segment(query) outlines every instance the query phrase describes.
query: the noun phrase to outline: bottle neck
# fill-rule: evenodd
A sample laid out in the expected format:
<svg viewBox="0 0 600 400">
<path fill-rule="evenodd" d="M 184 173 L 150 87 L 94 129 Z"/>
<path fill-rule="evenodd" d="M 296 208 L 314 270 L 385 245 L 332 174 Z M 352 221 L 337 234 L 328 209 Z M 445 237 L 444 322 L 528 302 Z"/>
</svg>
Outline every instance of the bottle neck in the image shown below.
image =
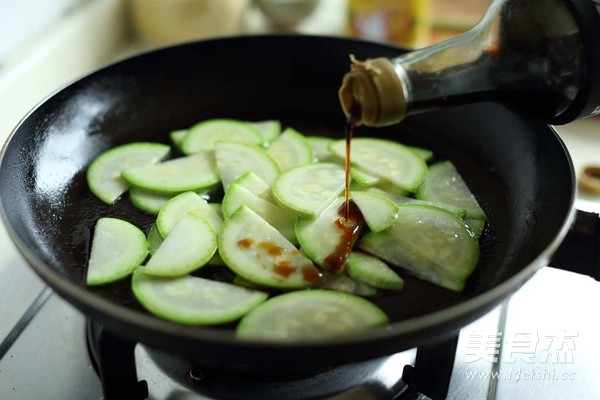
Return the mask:
<svg viewBox="0 0 600 400">
<path fill-rule="evenodd" d="M 430 47 L 411 52 L 392 60 L 392 65 L 403 83 L 407 116 L 441 107 L 452 106 L 480 101 L 495 101 L 537 117 L 549 120 L 565 112 L 576 97 L 582 81 L 582 63 L 583 53 L 577 25 L 563 0 L 496 0 L 476 27 L 462 35 Z"/>
</svg>

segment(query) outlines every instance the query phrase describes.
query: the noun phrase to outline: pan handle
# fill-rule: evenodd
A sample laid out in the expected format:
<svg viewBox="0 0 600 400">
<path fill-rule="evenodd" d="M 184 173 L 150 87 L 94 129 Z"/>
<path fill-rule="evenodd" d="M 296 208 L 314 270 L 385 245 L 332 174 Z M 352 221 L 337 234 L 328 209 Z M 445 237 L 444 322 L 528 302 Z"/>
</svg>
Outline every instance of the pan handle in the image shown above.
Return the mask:
<svg viewBox="0 0 600 400">
<path fill-rule="evenodd" d="M 549 264 L 551 267 L 590 276 L 600 282 L 600 215 L 597 213 L 588 212 L 577 210 L 575 219 L 566 237 L 552 257 Z"/>
</svg>

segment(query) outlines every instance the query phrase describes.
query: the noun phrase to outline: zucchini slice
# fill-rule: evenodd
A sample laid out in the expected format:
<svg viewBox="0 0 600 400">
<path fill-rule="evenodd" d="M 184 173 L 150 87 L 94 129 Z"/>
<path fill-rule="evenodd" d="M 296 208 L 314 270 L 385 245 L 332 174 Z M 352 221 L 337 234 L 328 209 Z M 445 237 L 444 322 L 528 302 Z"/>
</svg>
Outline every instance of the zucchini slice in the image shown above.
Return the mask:
<svg viewBox="0 0 600 400">
<path fill-rule="evenodd" d="M 352 166 L 350 170 L 351 172 L 351 179 L 363 187 L 369 187 L 374 186 L 380 183 L 381 179 L 377 177 L 364 172 L 356 167 Z"/>
<path fill-rule="evenodd" d="M 275 201 L 272 195 L 271 187 L 252 171 L 248 171 L 233 182 L 247 189 L 257 196 L 263 199 L 272 203 Z"/>
<path fill-rule="evenodd" d="M 215 144 L 215 155 L 217 167 L 220 175 L 222 184 L 225 191 L 227 190 L 233 181 L 249 171 L 253 172 L 269 185 L 276 179 L 280 172 L 279 166 L 274 158 L 264 149 L 258 146 L 232 142 L 219 142 Z"/>
<path fill-rule="evenodd" d="M 133 272 L 132 285 L 133 292 L 138 301 L 150 312 L 165 319 L 184 324 L 193 325 L 216 325 L 235 321 L 268 298 L 268 294 L 259 291 L 246 289 L 227 283 L 191 276 L 187 276 L 176 278 L 165 278 L 155 277 L 145 273 L 145 267 L 140 267 Z"/>
<path fill-rule="evenodd" d="M 182 144 L 183 140 L 189 131 L 186 129 L 182 129 L 184 130 L 178 130 L 172 131 L 169 133 L 169 137 L 174 146 L 181 151 L 182 149 Z"/>
<path fill-rule="evenodd" d="M 102 285 L 116 281 L 126 277 L 145 260 L 148 253 L 148 245 L 144 233 L 134 225 L 124 220 L 113 218 L 100 218 L 95 225 L 90 256 L 88 263 L 86 282 L 88 286 Z"/>
<path fill-rule="evenodd" d="M 357 191 L 355 192 L 351 192 L 351 198 L 360 210 L 369 229 L 374 232 L 378 232 L 386 229 L 393 225 L 397 219 L 398 207 L 393 201 L 386 197 L 374 192 L 365 192 Z"/>
<path fill-rule="evenodd" d="M 340 273 L 344 270 L 346 259 L 352 248 L 352 240 L 356 240 L 358 233 L 353 237 L 349 237 L 345 230 L 340 227 L 340 221 L 342 217 L 339 214 L 339 210 L 344 203 L 344 198 L 340 197 L 334 201 L 316 218 L 298 218 L 296 222 L 296 236 L 304 253 L 313 261 L 318 265 L 331 272 L 336 273 Z"/>
<path fill-rule="evenodd" d="M 130 185 L 153 192 L 172 195 L 187 191 L 197 191 L 211 187 L 220 181 L 211 153 L 200 153 L 192 156 L 183 157 L 169 160 L 161 163 L 126 169 L 122 171 L 122 176 Z"/>
<path fill-rule="evenodd" d="M 215 230 L 218 232 L 222 224 L 222 220 L 215 208 L 195 192 L 185 192 L 174 197 L 165 204 L 161 209 L 157 217 L 156 224 L 162 238 L 166 238 L 172 230 L 186 213 L 193 212 L 207 219 Z"/>
<path fill-rule="evenodd" d="M 148 245 L 148 249 L 149 255 L 153 255 L 158 248 L 162 242 L 163 240 L 160 234 L 156 225 L 156 223 L 153 223 L 150 228 L 146 237 Z"/>
<path fill-rule="evenodd" d="M 418 198 L 422 200 L 453 207 L 465 209 L 467 218 L 472 218 L 485 220 L 486 216 L 472 193 L 454 166 L 451 161 L 444 161 L 430 166 L 428 175 L 416 194 Z"/>
<path fill-rule="evenodd" d="M 132 187 L 129 192 L 129 196 L 131 201 L 135 207 L 150 214 L 157 215 L 160 210 L 165 203 L 173 197 L 173 195 L 163 194 L 156 193 L 147 191 L 143 189 Z"/>
<path fill-rule="evenodd" d="M 286 128 L 276 140 L 271 145 L 268 149 L 268 152 L 272 155 L 279 165 L 281 170 L 285 171 L 297 166 L 305 164 L 313 163 L 315 159 L 315 155 L 311 146 L 306 137 L 295 130 L 291 128 Z"/>
<path fill-rule="evenodd" d="M 188 131 L 181 144 L 182 151 L 186 154 L 195 154 L 201 152 L 205 152 L 214 150 L 216 142 L 222 141 L 226 141 L 258 145 L 263 146 L 263 138 L 260 131 L 256 128 L 249 124 L 241 121 L 229 119 L 210 119 L 201 122 L 191 127 Z"/>
<path fill-rule="evenodd" d="M 360 248 L 394 265 L 402 267 L 422 279 L 458 292 L 462 291 L 466 280 L 475 268 L 479 258 L 479 247 L 478 242 L 473 236 L 464 222 L 447 211 L 436 207 L 412 204 L 399 207 L 398 218 L 395 224 L 386 230 L 378 233 L 369 233 L 359 243 Z"/>
<path fill-rule="evenodd" d="M 407 146 L 408 149 L 412 151 L 426 162 L 431 160 L 433 158 L 434 154 L 431 150 L 424 148 L 413 146 Z"/>
<path fill-rule="evenodd" d="M 224 216 L 228 217 L 232 214 L 243 204 L 255 212 L 281 233 L 285 237 L 292 242 L 296 242 L 295 227 L 296 217 L 288 211 L 283 209 L 277 205 L 269 202 L 259 197 L 247 189 L 234 182 L 229 188 L 223 199 L 223 205 L 222 207 Z"/>
<path fill-rule="evenodd" d="M 475 238 L 479 239 L 479 238 L 483 233 L 485 229 L 486 223 L 486 221 L 481 219 L 469 218 L 465 218 L 464 220 L 469 229 Z"/>
<path fill-rule="evenodd" d="M 301 216 L 312 218 L 317 216 L 332 202 L 333 202 L 344 189 L 345 183 L 345 170 L 337 164 L 323 163 L 309 164 L 297 167 L 282 173 L 273 184 L 272 189 L 273 195 L 278 203 L 287 209 Z"/>
<path fill-rule="evenodd" d="M 316 158 L 316 162 L 335 162 L 339 160 L 329 149 L 329 145 L 335 141 L 334 139 L 326 137 L 316 136 L 308 136 L 307 139 L 311 145 Z"/>
<path fill-rule="evenodd" d="M 131 202 L 139 209 L 153 215 L 157 215 L 165 204 L 176 195 L 161 194 L 147 191 L 143 189 L 132 187 L 129 192 Z M 206 197 L 213 188 L 209 188 L 203 189 L 196 192 L 200 197 Z"/>
<path fill-rule="evenodd" d="M 129 189 L 129 185 L 121 176 L 121 172 L 126 169 L 155 163 L 166 157 L 170 150 L 169 146 L 164 144 L 143 142 L 136 142 L 115 147 L 105 151 L 95 158 L 89 167 L 86 174 L 87 182 L 91 192 L 98 198 L 105 203 L 110 205 Z"/>
<path fill-rule="evenodd" d="M 218 243 L 219 254 L 227 266 L 238 275 L 251 282 L 263 286 L 285 289 L 308 287 L 319 283 L 322 279 L 322 275 L 309 259 L 297 249 L 280 233 L 257 214 L 247 207 L 242 205 L 225 221 L 219 234 Z"/>
<path fill-rule="evenodd" d="M 251 126 L 257 129 L 261 133 L 263 140 L 264 144 L 268 145 L 273 142 L 277 139 L 281 132 L 281 125 L 280 121 L 276 120 L 266 120 L 264 121 L 248 122 Z"/>
<path fill-rule="evenodd" d="M 466 209 L 446 204 L 430 202 L 405 196 L 401 194 L 395 194 L 377 187 L 372 187 L 367 189 L 367 192 L 378 194 L 389 199 L 397 205 L 400 206 L 410 204 L 423 205 L 435 207 L 443 209 L 451 213 L 456 216 L 461 218 L 465 217 L 467 212 Z"/>
<path fill-rule="evenodd" d="M 396 142 L 381 139 L 365 138 L 356 138 L 352 140 L 351 157 L 351 163 L 363 171 L 369 174 L 386 180 L 408 191 L 414 191 L 421 183 L 424 179 L 427 173 L 427 167 L 422 158 L 417 155 L 407 147 Z M 330 150 L 339 157 L 345 157 L 346 145 L 345 140 L 340 140 L 330 144 Z"/>
<path fill-rule="evenodd" d="M 217 233 L 208 220 L 194 213 L 189 212 L 183 216 L 156 250 L 146 264 L 145 273 L 155 276 L 168 277 L 174 277 L 184 275 L 196 270 L 206 265 L 215 253 L 217 248 Z"/>
<path fill-rule="evenodd" d="M 347 272 L 350 277 L 356 280 L 367 284 L 375 288 L 391 290 L 401 290 L 404 286 L 404 282 L 402 278 L 386 264 L 378 258 L 361 252 L 351 252 L 347 261 Z"/>
<path fill-rule="evenodd" d="M 239 338 L 248 339 L 283 341 L 302 341 L 334 338 L 339 336 L 355 334 L 378 326 L 382 326 L 388 323 L 388 318 L 384 312 L 372 303 L 360 297 L 349 294 L 326 290 L 310 290 L 289 293 L 272 298 L 247 314 L 239 323 L 236 334 Z"/>
<path fill-rule="evenodd" d="M 377 289 L 374 287 L 344 274 L 327 275 L 325 279 L 326 283 L 319 288 L 352 294 L 360 296 L 368 297 L 377 295 Z"/>
</svg>

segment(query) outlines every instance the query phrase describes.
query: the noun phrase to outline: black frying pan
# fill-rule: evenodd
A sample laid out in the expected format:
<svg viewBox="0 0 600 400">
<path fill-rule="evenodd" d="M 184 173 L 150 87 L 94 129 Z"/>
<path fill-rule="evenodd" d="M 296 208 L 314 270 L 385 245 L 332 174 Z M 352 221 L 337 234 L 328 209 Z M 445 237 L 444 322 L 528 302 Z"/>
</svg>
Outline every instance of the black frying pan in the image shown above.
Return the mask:
<svg viewBox="0 0 600 400">
<path fill-rule="evenodd" d="M 567 231 L 571 220 L 574 197 L 574 175 L 570 158 L 557 134 L 544 124 L 518 115 L 495 103 L 475 104 L 412 117 L 401 124 L 383 129 L 358 129 L 356 136 L 378 136 L 432 149 L 439 158 L 453 161 L 489 216 L 489 225 L 481 240 L 481 261 L 462 294 L 454 293 L 403 274 L 407 282 L 402 293 L 383 296 L 376 301 L 394 320 L 391 326 L 362 334 L 314 343 L 278 344 L 235 341 L 231 327 L 208 328 L 184 326 L 159 319 L 144 311 L 131 294 L 128 280 L 101 288 L 86 288 L 84 278 L 93 227 L 98 217 L 111 216 L 127 219 L 147 231 L 153 218 L 134 209 L 125 195 L 114 207 L 105 206 L 89 192 L 85 180 L 86 167 L 98 153 L 113 146 L 139 140 L 169 143 L 168 132 L 210 117 L 227 117 L 254 120 L 274 118 L 307 134 L 343 137 L 344 118 L 336 95 L 343 75 L 348 69 L 350 52 L 360 59 L 377 56 L 392 57 L 402 52 L 398 48 L 352 40 L 306 36 L 268 37 L 234 38 L 194 43 L 159 50 L 114 64 L 79 80 L 46 100 L 21 122 L 4 148 L 0 169 L 0 195 L 3 217 L 12 238 L 33 269 L 57 292 L 97 322 L 120 335 L 203 362 L 247 366 L 332 365 L 390 354 L 446 337 L 485 313 L 511 294 L 544 265 Z"/>
</svg>

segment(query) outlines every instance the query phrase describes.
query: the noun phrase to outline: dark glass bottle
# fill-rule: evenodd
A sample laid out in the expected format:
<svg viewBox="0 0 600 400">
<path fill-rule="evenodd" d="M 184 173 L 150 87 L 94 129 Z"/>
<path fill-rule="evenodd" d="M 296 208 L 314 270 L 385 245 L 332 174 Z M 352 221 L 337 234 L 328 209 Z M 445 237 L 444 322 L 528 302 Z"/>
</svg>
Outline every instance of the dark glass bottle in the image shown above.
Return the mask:
<svg viewBox="0 0 600 400">
<path fill-rule="evenodd" d="M 354 60 L 351 72 L 346 75 L 340 93 L 340 98 L 346 114 L 360 110 L 359 124 L 379 126 L 398 122 L 406 116 L 441 107 L 480 101 L 495 101 L 553 124 L 559 124 L 600 113 L 600 5 L 594 0 L 495 0 L 480 22 L 471 30 L 454 38 L 429 47 L 404 54 L 394 59 L 377 59 L 361 62 Z"/>
</svg>

